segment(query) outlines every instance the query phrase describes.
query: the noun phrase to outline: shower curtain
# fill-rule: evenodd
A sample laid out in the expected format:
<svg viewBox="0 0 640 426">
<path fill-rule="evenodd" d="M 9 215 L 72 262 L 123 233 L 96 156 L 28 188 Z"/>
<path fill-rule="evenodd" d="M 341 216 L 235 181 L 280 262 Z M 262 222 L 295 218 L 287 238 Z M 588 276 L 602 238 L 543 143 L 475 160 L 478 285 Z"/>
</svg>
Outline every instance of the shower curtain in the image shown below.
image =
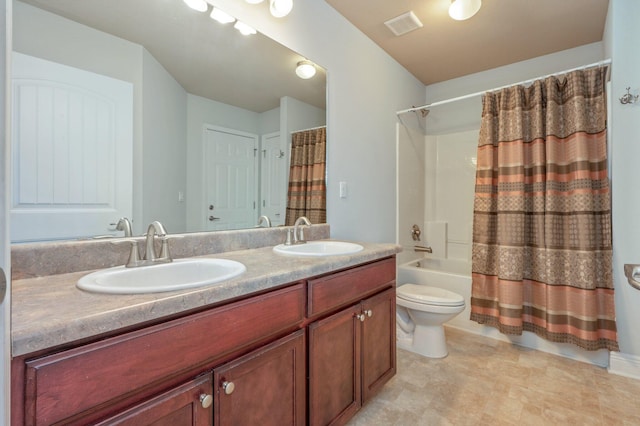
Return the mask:
<svg viewBox="0 0 640 426">
<path fill-rule="evenodd" d="M 292 133 L 291 161 L 288 190 L 285 225 L 289 226 L 293 225 L 296 219 L 301 216 L 305 216 L 314 224 L 326 222 L 326 185 L 325 181 L 326 171 L 326 127 Z"/>
<path fill-rule="evenodd" d="M 531 87 L 515 86 L 484 95 L 481 127 L 478 147 L 473 232 L 471 320 L 498 328 L 504 334 L 522 334 L 522 330 L 532 332 L 550 341 L 572 343 L 587 350 L 607 349 L 618 351 L 613 289 L 610 197 L 607 169 L 606 110 L 606 67 L 598 67 L 536 81 Z"/>
</svg>

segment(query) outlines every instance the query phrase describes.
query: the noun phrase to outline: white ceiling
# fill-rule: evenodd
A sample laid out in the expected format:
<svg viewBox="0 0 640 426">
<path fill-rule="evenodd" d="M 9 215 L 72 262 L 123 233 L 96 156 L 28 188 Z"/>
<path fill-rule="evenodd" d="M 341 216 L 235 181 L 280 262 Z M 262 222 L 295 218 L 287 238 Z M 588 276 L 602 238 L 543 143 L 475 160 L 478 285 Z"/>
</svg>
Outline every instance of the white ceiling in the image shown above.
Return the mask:
<svg viewBox="0 0 640 426">
<path fill-rule="evenodd" d="M 279 106 L 280 96 L 290 96 L 325 110 L 326 96 L 326 73 L 321 68 L 314 78 L 305 81 L 296 76 L 294 70 L 297 62 L 305 58 L 259 33 L 252 36 L 243 36 L 230 25 L 222 25 L 209 18 L 208 13 L 201 13 L 188 8 L 182 0 L 24 0 L 22 1 L 143 46 L 168 70 L 187 92 L 231 105 L 257 112 L 263 112 Z M 268 14 L 268 4 L 261 4 Z"/>
<path fill-rule="evenodd" d="M 451 0 L 324 0 L 381 47 L 426 85 L 478 72 L 595 42 L 602 41 L 609 0 L 483 0 L 481 9 L 474 17 L 465 21 L 455 21 L 448 16 L 448 10 Z M 423 28 L 397 37 L 385 26 L 384 22 L 412 10 L 423 24 Z"/>
</svg>

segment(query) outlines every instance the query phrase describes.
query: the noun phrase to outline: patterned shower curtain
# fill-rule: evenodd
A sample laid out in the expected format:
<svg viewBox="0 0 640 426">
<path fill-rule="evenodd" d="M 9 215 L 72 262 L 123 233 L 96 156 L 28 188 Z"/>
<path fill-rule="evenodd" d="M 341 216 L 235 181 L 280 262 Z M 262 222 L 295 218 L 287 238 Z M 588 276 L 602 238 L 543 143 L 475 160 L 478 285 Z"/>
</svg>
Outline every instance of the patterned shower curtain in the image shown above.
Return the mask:
<svg viewBox="0 0 640 426">
<path fill-rule="evenodd" d="M 291 162 L 289 178 L 285 226 L 292 226 L 299 216 L 306 216 L 312 224 L 326 223 L 326 185 L 325 181 L 326 171 L 326 126 L 315 129 L 292 133 Z"/>
<path fill-rule="evenodd" d="M 572 343 L 587 350 L 607 349 L 618 351 L 614 305 L 610 197 L 607 167 L 605 66 L 536 81 L 531 87 L 515 86 L 484 95 L 481 128 L 478 149 L 473 234 L 471 320 L 498 328 L 504 334 L 522 334 L 523 330 L 533 332 L 549 341 Z"/>
</svg>

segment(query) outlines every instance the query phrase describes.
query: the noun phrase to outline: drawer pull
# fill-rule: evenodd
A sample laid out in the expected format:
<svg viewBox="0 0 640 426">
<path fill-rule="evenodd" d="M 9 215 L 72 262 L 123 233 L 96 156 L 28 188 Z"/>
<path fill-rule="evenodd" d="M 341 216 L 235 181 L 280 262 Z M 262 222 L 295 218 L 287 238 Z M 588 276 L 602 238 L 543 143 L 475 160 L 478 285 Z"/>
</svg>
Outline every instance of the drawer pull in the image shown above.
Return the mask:
<svg viewBox="0 0 640 426">
<path fill-rule="evenodd" d="M 202 393 L 199 398 L 201 404 L 204 409 L 208 408 L 212 405 L 213 401 L 213 396 L 208 394 Z"/>
<path fill-rule="evenodd" d="M 356 318 L 362 322 L 364 322 L 366 318 L 364 314 L 355 314 Z"/>
<path fill-rule="evenodd" d="M 226 381 L 222 383 L 222 388 L 225 394 L 229 395 L 232 394 L 235 388 L 235 384 L 234 383 L 229 381 Z"/>
<path fill-rule="evenodd" d="M 366 309 L 365 313 L 368 317 L 372 317 L 373 313 L 371 309 L 367 310 Z"/>
</svg>

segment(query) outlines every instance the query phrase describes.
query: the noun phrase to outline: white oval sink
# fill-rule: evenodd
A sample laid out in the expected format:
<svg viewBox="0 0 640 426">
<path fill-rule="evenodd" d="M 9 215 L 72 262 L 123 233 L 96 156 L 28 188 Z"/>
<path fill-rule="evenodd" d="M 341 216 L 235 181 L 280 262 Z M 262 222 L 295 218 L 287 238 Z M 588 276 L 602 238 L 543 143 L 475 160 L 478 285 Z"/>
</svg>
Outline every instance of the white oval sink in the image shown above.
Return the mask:
<svg viewBox="0 0 640 426">
<path fill-rule="evenodd" d="M 77 283 L 78 288 L 93 292 L 117 294 L 129 294 L 161 292 L 193 288 L 222 282 L 238 276 L 246 271 L 246 267 L 241 263 L 232 260 L 220 259 L 179 259 L 169 263 L 133 268 L 128 268 L 121 266 L 98 271 L 83 276 Z"/>
<path fill-rule="evenodd" d="M 317 241 L 309 241 L 303 244 L 287 245 L 281 244 L 274 247 L 273 251 L 279 254 L 295 256 L 313 257 L 317 257 L 352 254 L 363 250 L 363 246 L 359 244 L 347 242 L 335 241 L 326 241 L 321 240 Z"/>
</svg>

